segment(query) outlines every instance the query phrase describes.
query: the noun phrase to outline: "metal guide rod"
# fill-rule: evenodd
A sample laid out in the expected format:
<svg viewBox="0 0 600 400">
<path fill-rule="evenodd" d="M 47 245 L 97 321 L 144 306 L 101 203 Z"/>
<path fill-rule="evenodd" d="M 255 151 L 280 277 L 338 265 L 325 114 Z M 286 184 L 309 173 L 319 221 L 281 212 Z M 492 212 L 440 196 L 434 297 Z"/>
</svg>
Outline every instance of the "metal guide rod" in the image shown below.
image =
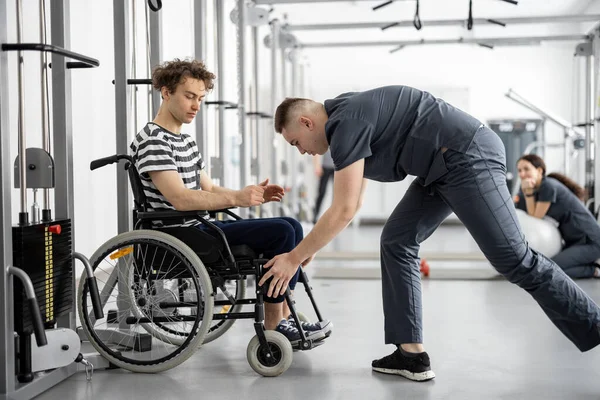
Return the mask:
<svg viewBox="0 0 600 400">
<path fill-rule="evenodd" d="M 273 20 L 271 23 L 271 35 L 272 41 L 271 46 L 271 73 L 272 77 L 271 88 L 271 110 L 275 111 L 278 104 L 279 97 L 278 92 L 277 64 L 280 30 L 280 24 L 278 20 Z M 269 146 L 273 151 L 271 171 L 273 182 L 277 182 L 278 176 L 278 159 L 276 143 L 277 137 L 276 138 L 277 133 L 272 129 L 272 138 L 270 146 Z"/>
<path fill-rule="evenodd" d="M 364 29 L 380 29 L 405 28 L 414 28 L 414 23 L 412 19 L 401 21 L 342 23 L 294 24 L 287 25 L 286 30 L 291 31 L 323 30 Z M 474 18 L 472 22 L 476 25 L 494 24 L 492 21 L 498 20 L 507 25 L 549 23 L 571 23 L 592 22 L 600 20 L 600 14 L 592 15 L 565 15 L 549 16 L 527 17 L 504 17 L 482 18 Z M 437 20 L 422 21 L 423 26 L 429 27 L 438 26 L 463 26 L 467 23 L 465 19 L 441 19 Z"/>
<path fill-rule="evenodd" d="M 40 52 L 41 66 L 41 83 L 42 117 L 42 142 L 44 150 L 51 154 L 49 124 L 50 126 L 48 98 L 48 73 L 47 52 Z M 40 42 L 45 45 L 47 41 L 46 22 L 46 5 L 45 0 L 40 0 Z M 49 209 L 50 205 L 50 194 L 49 189 L 45 188 L 43 190 L 43 209 Z"/>
<path fill-rule="evenodd" d="M 236 43 L 237 67 L 238 82 L 237 91 L 238 103 L 237 107 L 238 125 L 238 133 L 241 138 L 241 143 L 239 148 L 240 156 L 240 187 L 242 188 L 248 185 L 249 179 L 250 159 L 249 155 L 250 143 L 246 126 L 245 104 L 246 82 L 245 64 L 246 52 L 246 26 L 247 12 L 245 0 L 237 0 L 237 6 L 238 14 L 236 26 L 237 39 Z"/>
<path fill-rule="evenodd" d="M 252 47 L 253 55 L 252 59 L 253 65 L 253 80 L 255 88 L 253 95 L 254 99 L 254 111 L 259 112 L 260 108 L 259 75 L 259 48 L 258 27 L 252 27 L 251 31 L 252 35 Z M 261 133 L 260 130 L 261 120 L 259 116 L 255 116 L 252 121 L 255 136 L 254 140 L 257 142 L 252 145 L 256 147 L 256 175 L 258 180 L 262 179 L 261 171 L 262 149 Z M 276 181 L 271 183 L 277 183 Z"/>
<path fill-rule="evenodd" d="M 394 46 L 429 45 L 456 44 L 478 44 L 483 43 L 489 45 L 514 45 L 536 43 L 547 41 L 572 41 L 589 40 L 589 35 L 577 34 L 569 35 L 528 36 L 514 37 L 500 37 L 478 38 L 465 38 L 441 39 L 427 39 L 396 41 L 369 41 L 337 42 L 304 43 L 299 46 L 303 48 L 321 48 L 344 47 L 371 47 Z"/>
<path fill-rule="evenodd" d="M 571 130 L 578 132 L 571 123 L 540 108 L 536 106 L 532 103 L 511 89 L 509 89 L 505 96 L 514 101 L 520 104 L 545 118 L 566 129 Z"/>
<path fill-rule="evenodd" d="M 196 58 L 206 63 L 207 59 L 207 1 L 197 1 L 193 3 L 194 11 L 194 53 Z M 207 162 L 205 162 L 207 173 L 211 176 L 210 163 L 210 157 L 207 138 L 207 107 L 200 107 L 197 114 L 195 127 L 196 131 L 196 142 L 200 151 Z"/>
<path fill-rule="evenodd" d="M 20 191 L 20 211 L 23 215 L 27 213 L 26 170 L 26 145 L 24 105 L 25 105 L 24 92 L 24 84 L 23 79 L 24 71 L 23 56 L 21 51 L 17 51 L 18 65 L 18 88 L 19 94 L 18 117 L 18 142 Z M 22 0 L 17 0 L 17 42 L 22 44 L 23 26 L 23 15 Z"/>
<path fill-rule="evenodd" d="M 221 0 L 215 0 L 216 23 L 217 37 L 217 87 L 218 101 L 224 101 L 225 97 L 225 62 L 224 58 L 225 52 L 225 20 L 224 16 L 225 12 L 225 2 Z M 219 185 L 223 187 L 227 187 L 226 171 L 228 170 L 225 160 L 226 137 L 225 126 L 225 115 L 226 105 L 217 105 L 218 115 L 217 133 L 218 135 L 218 156 L 220 160 L 220 171 L 216 174 L 212 174 L 217 176 L 219 180 Z"/>
</svg>

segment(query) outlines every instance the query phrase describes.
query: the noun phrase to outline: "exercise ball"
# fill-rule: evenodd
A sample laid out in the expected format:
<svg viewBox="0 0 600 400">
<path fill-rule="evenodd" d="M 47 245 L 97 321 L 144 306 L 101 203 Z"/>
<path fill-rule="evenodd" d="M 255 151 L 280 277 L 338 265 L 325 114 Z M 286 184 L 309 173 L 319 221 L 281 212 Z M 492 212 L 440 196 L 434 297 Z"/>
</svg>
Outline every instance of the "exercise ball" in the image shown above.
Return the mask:
<svg viewBox="0 0 600 400">
<path fill-rule="evenodd" d="M 554 256 L 560 252 L 562 248 L 562 238 L 558 228 L 558 224 L 553 219 L 545 217 L 541 219 L 528 215 L 524 210 L 516 209 L 517 216 L 522 229 L 523 233 L 531 248 L 550 258 Z"/>
</svg>

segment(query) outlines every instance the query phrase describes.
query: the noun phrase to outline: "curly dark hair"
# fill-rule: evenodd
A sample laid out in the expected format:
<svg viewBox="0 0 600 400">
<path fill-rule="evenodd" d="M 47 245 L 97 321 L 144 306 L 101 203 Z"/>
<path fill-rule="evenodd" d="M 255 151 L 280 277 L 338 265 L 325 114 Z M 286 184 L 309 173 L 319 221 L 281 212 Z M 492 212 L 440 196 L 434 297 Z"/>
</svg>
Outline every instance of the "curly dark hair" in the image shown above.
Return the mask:
<svg viewBox="0 0 600 400">
<path fill-rule="evenodd" d="M 547 176 L 558 180 L 564 185 L 582 201 L 586 201 L 587 195 L 586 190 L 571 179 L 564 175 L 559 173 L 551 173 L 547 175 Z M 533 154 L 527 154 L 520 157 L 518 161 L 522 160 L 527 161 L 532 164 L 536 168 L 542 168 L 542 175 L 546 176 L 546 167 L 545 163 L 543 159 L 537 155 Z"/>
<path fill-rule="evenodd" d="M 160 91 L 162 87 L 166 87 L 170 93 L 174 93 L 177 87 L 185 78 L 189 77 L 204 81 L 207 91 L 212 90 L 214 86 L 213 80 L 217 77 L 213 73 L 207 70 L 203 62 L 196 60 L 184 60 L 176 59 L 157 66 L 153 69 L 152 76 L 152 83 L 154 88 Z"/>
</svg>

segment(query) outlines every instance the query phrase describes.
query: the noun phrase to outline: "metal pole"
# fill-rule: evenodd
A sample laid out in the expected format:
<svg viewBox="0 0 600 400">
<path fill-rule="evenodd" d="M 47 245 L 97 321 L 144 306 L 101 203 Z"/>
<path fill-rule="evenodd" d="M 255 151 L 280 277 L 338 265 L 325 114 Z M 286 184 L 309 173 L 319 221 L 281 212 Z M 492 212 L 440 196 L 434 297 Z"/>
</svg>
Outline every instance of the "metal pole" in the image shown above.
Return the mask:
<svg viewBox="0 0 600 400">
<path fill-rule="evenodd" d="M 10 141 L 11 133 L 9 121 L 9 106 L 8 53 L 0 50 L 0 267 L 2 267 L 0 274 L 0 350 L 3 355 L 0 365 L 0 396 L 15 391 L 15 371 L 14 326 L 13 293 L 12 276 L 7 273 L 7 268 L 13 264 L 12 252 L 12 222 L 11 199 L 12 189 L 11 184 L 13 177 L 14 170 L 11 160 L 11 150 Z M 7 0 L 0 0 L 0 43 L 6 43 L 8 38 L 7 26 L 8 20 L 7 15 L 8 9 Z"/>
<path fill-rule="evenodd" d="M 127 154 L 129 150 L 129 132 L 130 128 L 129 113 L 129 103 L 130 89 L 126 82 L 130 73 L 130 67 L 129 60 L 130 56 L 129 41 L 130 34 L 129 23 L 129 11 L 130 7 L 129 0 L 113 0 L 114 41 L 115 91 L 115 97 L 116 147 L 117 154 Z M 120 167 L 116 167 L 117 181 L 117 193 L 118 233 L 128 232 L 131 228 L 131 207 L 128 178 L 126 171 Z"/>
<path fill-rule="evenodd" d="M 56 178 L 54 195 L 55 199 L 55 211 L 56 219 L 72 219 L 72 234 L 71 238 L 72 248 L 76 245 L 76 239 L 75 225 L 73 221 L 74 215 L 73 149 L 72 109 L 71 104 L 72 93 L 71 88 L 71 76 L 63 56 L 53 54 L 51 59 L 52 65 L 52 128 L 54 144 L 54 157 Z M 52 44 L 66 49 L 70 48 L 70 0 L 51 0 L 50 16 L 51 40 Z M 57 327 L 75 329 L 76 325 L 75 309 L 68 314 L 59 318 L 57 322 Z M 70 287 L 75 294 L 75 274 Z M 68 367 L 69 371 L 74 372 L 78 369 L 74 365 Z"/>
<path fill-rule="evenodd" d="M 26 165 L 26 143 L 25 120 L 25 110 L 24 87 L 23 77 L 24 73 L 23 54 L 21 51 L 17 51 L 18 67 L 18 90 L 19 94 L 18 113 L 18 142 L 20 189 L 20 215 L 27 216 Z M 17 42 L 22 44 L 23 26 L 23 15 L 22 0 L 17 0 L 16 6 L 17 18 Z M 28 222 L 20 217 L 20 222 L 24 223 Z"/>
<path fill-rule="evenodd" d="M 150 67 L 148 72 L 148 76 L 150 79 L 152 72 L 152 67 L 156 66 L 160 64 L 162 55 L 161 50 L 162 17 L 163 13 L 161 11 L 157 12 L 150 11 L 148 6 L 146 8 L 147 12 L 149 12 L 150 44 Z M 161 96 L 159 91 L 155 90 L 150 86 L 152 101 L 152 118 L 157 115 L 161 104 Z M 204 4 L 204 1 L 200 1 L 199 4 Z"/>
<path fill-rule="evenodd" d="M 594 57 L 593 68 L 593 76 L 598 77 L 600 73 L 600 29 L 597 25 L 592 35 L 592 53 Z M 598 136 L 600 133 L 600 122 L 598 119 L 600 116 L 600 103 L 594 101 L 592 102 L 593 112 L 592 116 L 593 118 L 595 143 L 600 143 L 600 139 Z M 600 207 L 600 184 L 594 182 L 593 191 L 590 195 L 593 195 L 594 201 L 594 210 L 597 214 L 597 219 L 600 220 L 600 214 L 598 214 Z M 600 151 L 600 146 L 595 146 L 593 151 L 594 153 L 594 177 L 600 177 L 600 154 L 597 153 Z M 593 94 L 595 99 L 600 99 L 600 81 L 596 79 L 593 86 Z"/>
<path fill-rule="evenodd" d="M 510 26 L 522 24 L 557 23 L 573 23 L 592 22 L 600 20 L 600 14 L 593 15 L 566 15 L 546 16 L 524 17 L 505 17 L 483 18 L 473 18 L 474 25 L 481 26 L 492 25 L 494 21 L 498 21 Z M 409 28 L 414 28 L 414 23 L 412 19 L 401 21 L 343 23 L 332 23 L 310 24 L 287 25 L 286 30 L 291 31 L 324 30 L 329 30 L 384 29 Z M 444 19 L 440 20 L 422 20 L 423 26 L 431 27 L 436 26 L 466 26 L 466 19 Z"/>
<path fill-rule="evenodd" d="M 261 5 L 272 4 L 298 4 L 315 3 L 338 2 L 348 2 L 348 0 L 253 0 L 258 5 L 263 4 Z M 372 0 L 353 0 L 353 2 L 360 1 L 374 1 Z M 395 0 L 398 1 L 407 1 L 411 2 L 412 0 Z M 504 0 L 497 0 L 500 1 L 506 1 Z"/>
<path fill-rule="evenodd" d="M 455 44 L 484 44 L 493 46 L 496 45 L 524 45 L 535 44 L 546 41 L 572 41 L 589 40 L 588 35 L 575 34 L 571 35 L 537 36 L 510 37 L 512 38 L 502 37 L 476 38 L 463 37 L 452 39 L 426 39 L 398 41 L 376 41 L 334 42 L 306 43 L 302 44 L 302 48 L 321 48 L 344 47 L 370 47 L 393 46 L 430 45 Z"/>
<path fill-rule="evenodd" d="M 570 144 L 568 132 L 567 128 L 565 128 L 564 133 L 564 155 L 563 166 L 564 174 L 568 176 L 569 174 L 569 168 Z"/>
<path fill-rule="evenodd" d="M 295 148 L 291 148 L 290 153 L 290 165 L 292 166 L 289 171 L 292 189 L 291 198 L 292 209 L 296 212 L 295 217 L 299 216 L 300 206 L 299 208 L 300 202 L 299 193 L 300 187 L 298 184 L 298 172 L 300 161 L 299 155 Z M 290 95 L 294 97 L 299 97 L 298 82 L 298 59 L 299 55 L 297 49 L 293 49 L 288 52 L 291 64 L 291 86 Z"/>
<path fill-rule="evenodd" d="M 224 16 L 225 14 L 225 2 L 221 0 L 215 0 L 217 40 L 217 83 L 218 101 L 225 101 L 225 63 L 224 59 L 225 51 L 225 32 L 224 28 L 225 20 Z M 224 105 L 217 105 L 218 115 L 218 119 L 217 130 L 219 147 L 218 152 L 218 164 L 217 173 L 212 176 L 219 178 L 219 185 L 225 187 L 227 181 L 226 177 L 227 165 L 225 161 L 226 145 L 225 120 L 225 112 L 226 110 Z"/>
<path fill-rule="evenodd" d="M 277 64 L 279 43 L 280 27 L 279 21 L 276 19 L 271 22 L 271 73 L 272 77 L 271 86 L 271 110 L 275 111 L 278 105 L 279 96 L 278 91 L 278 83 Z M 272 162 L 271 166 L 272 170 L 271 173 L 273 182 L 277 182 L 278 176 L 279 175 L 278 170 L 277 133 L 272 129 L 272 140 L 270 146 L 273 149 L 271 158 Z"/>
<path fill-rule="evenodd" d="M 246 17 L 247 12 L 245 4 L 245 0 L 237 0 L 237 8 L 238 12 L 237 25 L 237 44 L 236 48 L 237 52 L 237 64 L 238 84 L 237 89 L 238 105 L 237 109 L 238 117 L 238 126 L 239 134 L 241 138 L 241 142 L 239 150 L 240 154 L 240 187 L 244 187 L 248 185 L 249 180 L 250 160 L 249 152 L 250 148 L 250 142 L 248 133 L 246 127 L 245 98 L 246 88 L 245 64 L 246 54 Z"/>
<path fill-rule="evenodd" d="M 591 188 L 594 184 L 594 168 L 593 164 L 595 141 L 594 129 L 595 101 L 595 85 L 594 68 L 595 58 L 592 52 L 590 55 L 585 58 L 586 66 L 586 96 L 585 119 L 587 123 L 585 129 L 585 183 L 586 188 Z"/>
<path fill-rule="evenodd" d="M 48 98 L 48 73 L 47 52 L 40 52 L 41 66 L 41 78 L 42 122 L 42 144 L 44 150 L 51 154 L 51 147 L 49 127 L 50 124 Z M 40 0 L 40 35 L 41 43 L 45 44 L 47 42 L 46 25 L 46 4 L 45 0 Z M 50 208 L 50 194 L 49 189 L 45 188 L 43 190 L 43 209 L 46 210 Z"/>
<path fill-rule="evenodd" d="M 258 27 L 252 27 L 252 40 L 253 62 L 253 78 L 255 90 L 253 94 L 254 100 L 254 112 L 260 112 L 260 108 L 259 61 Z M 254 154 L 253 165 L 256 167 L 254 172 L 258 180 L 262 179 L 261 171 L 262 149 L 260 134 L 260 124 L 261 120 L 260 116 L 256 115 L 252 121 L 254 134 L 253 141 L 253 145 L 256 149 L 256 153 Z"/>
<path fill-rule="evenodd" d="M 137 25 L 136 0 L 131 1 L 132 13 L 131 23 L 132 29 L 132 38 L 131 61 L 131 78 L 136 79 L 137 77 Z M 138 88 L 135 84 L 132 88 L 133 91 L 132 96 L 133 120 L 133 124 L 132 125 L 135 132 L 137 132 L 138 128 L 138 108 L 137 104 L 138 92 Z"/>
<path fill-rule="evenodd" d="M 511 89 L 509 89 L 505 96 L 519 104 L 525 107 L 556 124 L 564 128 L 566 133 L 572 137 L 577 130 L 571 123 L 538 107 Z"/>
<path fill-rule="evenodd" d="M 291 159 L 291 154 L 292 146 L 284 146 L 281 150 L 282 160 L 280 161 L 281 169 L 280 171 L 282 176 L 283 182 L 285 186 L 291 189 L 292 193 L 294 192 L 293 185 L 290 179 L 290 169 L 292 168 Z M 283 100 L 288 94 L 288 89 L 287 68 L 285 43 L 280 40 L 279 43 L 280 70 L 281 76 L 280 88 L 281 100 Z M 292 213 L 290 206 L 291 196 L 284 196 L 282 205 L 284 205 L 282 212 L 285 216 L 292 216 L 287 214 Z"/>
<path fill-rule="evenodd" d="M 207 56 L 207 44 L 206 40 L 207 34 L 207 6 L 206 1 L 197 1 L 193 3 L 194 11 L 194 53 L 196 58 L 206 62 Z M 206 107 L 200 107 L 200 108 L 197 114 L 195 127 L 196 129 L 196 141 L 200 152 L 203 156 L 205 160 L 210 160 L 208 149 L 207 132 L 207 112 Z M 210 176 L 210 162 L 205 162 L 207 172 Z"/>
</svg>

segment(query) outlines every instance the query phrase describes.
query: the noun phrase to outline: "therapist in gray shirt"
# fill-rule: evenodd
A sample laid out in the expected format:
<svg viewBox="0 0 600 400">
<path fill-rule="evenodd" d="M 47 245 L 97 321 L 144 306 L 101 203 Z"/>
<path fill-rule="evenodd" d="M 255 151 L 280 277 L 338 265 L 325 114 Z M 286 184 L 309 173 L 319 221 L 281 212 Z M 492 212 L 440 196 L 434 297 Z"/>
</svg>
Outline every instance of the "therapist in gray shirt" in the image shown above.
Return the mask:
<svg viewBox="0 0 600 400">
<path fill-rule="evenodd" d="M 276 256 L 265 265 L 266 271 L 259 284 L 273 277 L 267 293 L 283 293 L 299 264 L 310 262 L 316 253 L 348 225 L 360 207 L 366 179 L 384 182 L 402 181 L 408 174 L 416 177 L 384 226 L 380 245 L 382 276 L 385 341 L 398 347 L 393 353 L 373 362 L 371 367 L 378 372 L 400 375 L 416 381 L 426 381 L 435 377 L 423 345 L 422 307 L 418 249 L 452 211 L 469 231 L 493 267 L 508 280 L 526 290 L 563 334 L 584 352 L 600 344 L 600 308 L 553 262 L 529 247 L 518 224 L 514 205 L 506 183 L 505 149 L 499 137 L 475 118 L 426 92 L 404 86 L 388 86 L 358 93 L 345 93 L 322 104 L 308 99 L 286 98 L 275 111 L 275 130 L 303 154 L 323 154 L 330 148 L 335 165 L 333 202 L 309 234 L 291 252 Z"/>
</svg>

